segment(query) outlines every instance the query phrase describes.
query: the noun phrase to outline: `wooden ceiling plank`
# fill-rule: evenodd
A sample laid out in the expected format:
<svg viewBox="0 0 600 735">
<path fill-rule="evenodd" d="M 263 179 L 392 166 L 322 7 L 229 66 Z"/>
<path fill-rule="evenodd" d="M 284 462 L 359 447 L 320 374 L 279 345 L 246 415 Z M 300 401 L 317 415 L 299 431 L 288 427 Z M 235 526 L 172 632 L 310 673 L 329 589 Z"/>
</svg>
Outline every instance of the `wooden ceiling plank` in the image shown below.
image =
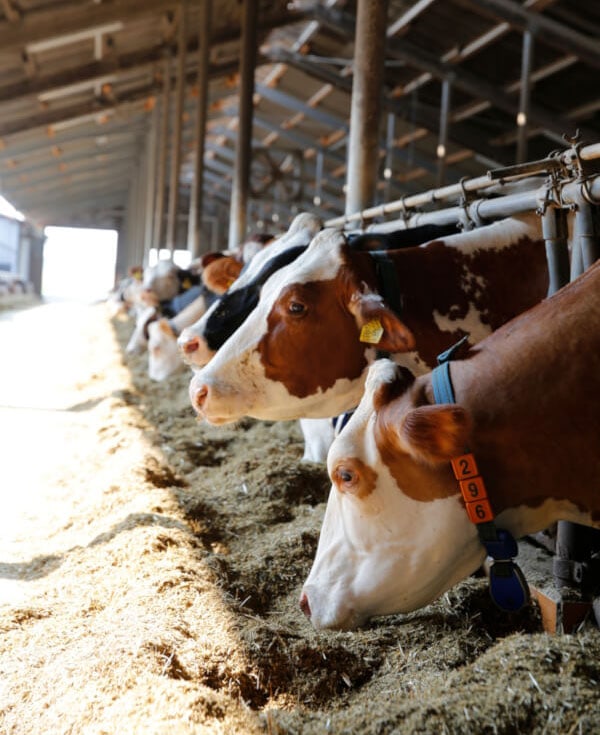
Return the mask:
<svg viewBox="0 0 600 735">
<path fill-rule="evenodd" d="M 52 38 L 83 31 L 115 21 L 127 22 L 139 18 L 177 8 L 177 0 L 119 0 L 119 3 L 94 3 L 66 2 L 24 13 L 17 26 L 8 21 L 0 22 L 0 47 L 4 53 L 13 50 L 20 50 L 29 44 L 45 41 Z"/>
</svg>

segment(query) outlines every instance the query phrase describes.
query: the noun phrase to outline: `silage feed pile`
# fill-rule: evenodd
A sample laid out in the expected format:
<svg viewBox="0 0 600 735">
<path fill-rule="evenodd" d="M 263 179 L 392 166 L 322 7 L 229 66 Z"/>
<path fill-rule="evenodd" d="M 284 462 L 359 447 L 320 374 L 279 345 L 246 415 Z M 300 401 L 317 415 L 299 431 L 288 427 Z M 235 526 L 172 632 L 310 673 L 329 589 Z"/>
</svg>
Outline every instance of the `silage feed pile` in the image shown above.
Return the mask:
<svg viewBox="0 0 600 735">
<path fill-rule="evenodd" d="M 37 308 L 0 319 L 0 339 L 10 347 L 8 361 L 20 361 L 7 378 L 26 377 L 23 389 L 4 390 L 0 416 L 4 451 L 3 510 L 0 567 L 0 732 L 15 735 L 78 733 L 85 735 L 345 733 L 600 733 L 600 632 L 588 621 L 575 635 L 549 636 L 542 631 L 536 607 L 513 617 L 497 611 L 489 600 L 485 578 L 469 578 L 432 605 L 416 613 L 377 619 L 356 633 L 315 632 L 298 608 L 298 595 L 313 558 L 330 483 L 324 467 L 301 463 L 302 443 L 297 424 L 245 420 L 236 426 L 212 427 L 196 422 L 187 394 L 190 372 L 185 368 L 162 385 L 148 380 L 146 356 L 124 356 L 123 349 L 134 325 L 128 317 L 111 317 L 106 305 Z"/>
</svg>

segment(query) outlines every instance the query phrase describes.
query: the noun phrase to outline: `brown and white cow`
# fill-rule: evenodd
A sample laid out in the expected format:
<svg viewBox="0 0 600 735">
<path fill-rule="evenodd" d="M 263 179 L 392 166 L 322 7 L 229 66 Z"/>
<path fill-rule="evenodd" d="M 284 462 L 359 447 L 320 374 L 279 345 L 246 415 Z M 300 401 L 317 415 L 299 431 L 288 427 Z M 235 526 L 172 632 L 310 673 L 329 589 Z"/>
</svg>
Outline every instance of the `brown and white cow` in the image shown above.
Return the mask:
<svg viewBox="0 0 600 735">
<path fill-rule="evenodd" d="M 376 358 L 377 348 L 394 354 L 394 360 L 418 374 L 434 366 L 436 355 L 466 333 L 473 344 L 517 314 L 546 297 L 548 276 L 539 218 L 535 215 L 522 215 L 416 247 L 387 253 L 395 278 L 392 291 L 383 297 L 373 253 L 354 250 L 339 230 L 322 230 L 298 259 L 272 275 L 262 288 L 258 305 L 210 362 L 194 375 L 189 389 L 193 407 L 211 423 L 220 424 L 237 420 L 244 415 L 271 420 L 326 417 L 341 414 L 359 403 L 368 366 Z M 361 330 L 374 326 L 381 333 L 364 339 L 380 338 L 376 345 L 361 342 Z M 398 316 L 387 304 L 396 294 L 402 313 Z"/>
<path fill-rule="evenodd" d="M 600 261 L 566 288 L 505 325 L 449 365 L 456 403 L 438 405 L 434 399 L 431 372 L 416 378 L 387 359 L 376 361 L 369 371 L 364 397 L 349 423 L 333 443 L 328 456 L 328 469 L 333 483 L 313 566 L 302 593 L 301 606 L 317 628 L 354 628 L 371 616 L 411 611 L 427 604 L 478 568 L 486 555 L 474 524 L 470 520 L 449 460 L 464 455 L 467 445 L 475 460 L 498 526 L 517 538 L 543 529 L 560 519 L 600 528 Z"/>
<path fill-rule="evenodd" d="M 163 317 L 153 320 L 147 324 L 148 372 L 150 378 L 158 382 L 165 380 L 184 364 L 176 342 L 183 329 L 190 326 L 200 319 L 219 294 L 223 294 L 240 273 L 243 263 L 231 256 L 224 256 L 213 260 L 203 268 L 201 279 L 203 286 L 199 289 L 200 295 L 170 319 Z"/>
</svg>

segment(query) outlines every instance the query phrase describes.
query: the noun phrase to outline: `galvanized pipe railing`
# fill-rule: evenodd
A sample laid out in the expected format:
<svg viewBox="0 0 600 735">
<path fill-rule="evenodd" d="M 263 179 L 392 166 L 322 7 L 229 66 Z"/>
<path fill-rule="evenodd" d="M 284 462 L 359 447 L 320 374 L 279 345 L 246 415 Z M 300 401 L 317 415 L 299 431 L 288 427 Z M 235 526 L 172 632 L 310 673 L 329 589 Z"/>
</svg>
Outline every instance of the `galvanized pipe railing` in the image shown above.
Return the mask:
<svg viewBox="0 0 600 735">
<path fill-rule="evenodd" d="M 350 214 L 330 219 L 324 224 L 328 227 L 344 227 L 353 223 L 357 226 L 364 222 L 399 212 L 403 214 L 404 226 L 413 226 L 417 224 L 450 222 L 460 220 L 465 211 L 465 206 L 458 206 L 445 210 L 427 212 L 410 215 L 408 211 L 443 201 L 463 198 L 469 193 L 479 192 L 529 176 L 554 174 L 560 169 L 572 166 L 578 159 L 585 161 L 600 159 L 600 142 L 582 147 L 577 150 L 570 148 L 556 156 L 492 171 L 484 175 L 439 188 L 408 196 L 390 203 L 375 206 Z M 485 218 L 500 217 L 537 208 L 537 189 L 536 192 L 521 193 L 495 199 L 482 199 L 467 206 L 470 211 L 476 203 L 474 214 Z M 377 229 L 381 231 L 390 223 L 377 224 Z M 516 207 L 510 211 L 506 208 L 512 204 Z M 393 225 L 397 228 L 403 226 L 397 222 Z"/>
</svg>

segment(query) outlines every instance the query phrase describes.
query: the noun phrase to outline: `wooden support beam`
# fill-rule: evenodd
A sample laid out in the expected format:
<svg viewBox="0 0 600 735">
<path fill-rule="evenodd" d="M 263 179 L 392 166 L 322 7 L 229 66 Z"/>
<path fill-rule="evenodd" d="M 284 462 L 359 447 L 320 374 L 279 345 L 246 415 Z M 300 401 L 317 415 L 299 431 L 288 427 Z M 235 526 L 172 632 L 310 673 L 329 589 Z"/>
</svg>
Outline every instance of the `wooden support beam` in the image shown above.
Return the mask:
<svg viewBox="0 0 600 735">
<path fill-rule="evenodd" d="M 387 20 L 387 2 L 380 0 L 358 0 L 355 42 L 355 54 L 348 149 L 346 212 L 350 213 L 361 210 L 374 203 L 378 174 L 381 104 L 381 90 L 383 83 L 385 48 L 384 38 Z"/>
<path fill-rule="evenodd" d="M 243 5 L 242 42 L 240 65 L 238 132 L 236 147 L 235 175 L 230 208 L 230 216 L 228 244 L 231 249 L 235 248 L 244 240 L 246 227 L 247 204 L 250 188 L 250 172 L 254 85 L 255 81 L 256 49 L 258 5 L 258 0 L 246 0 Z"/>
<path fill-rule="evenodd" d="M 75 0 L 61 4 L 58 8 L 45 6 L 38 10 L 31 10 L 23 14 L 17 25 L 9 21 L 0 22 L 0 47 L 4 53 L 21 49 L 29 44 L 64 35 L 75 33 L 116 21 L 126 22 L 172 9 L 177 8 L 177 0 L 121 0 L 117 3 L 82 3 Z"/>
<path fill-rule="evenodd" d="M 572 53 L 585 63 L 600 70 L 600 48 L 597 38 L 591 37 L 578 32 L 551 18 L 529 10 L 513 0 L 469 0 L 478 11 L 486 9 L 507 22 L 514 28 L 522 32 L 530 30 L 537 34 L 544 43 L 551 45 L 567 53 Z"/>
<path fill-rule="evenodd" d="M 466 69 L 444 62 L 427 50 L 419 47 L 405 38 L 401 40 L 390 38 L 388 42 L 388 56 L 401 59 L 441 80 L 447 78 L 451 80 L 454 87 L 474 96 L 488 100 L 492 105 L 516 118 L 518 106 L 512 97 Z M 562 134 L 572 128 L 568 120 L 539 105 L 530 104 L 530 122 L 539 124 L 543 127 L 546 135 L 554 141 L 564 145 Z M 345 12 L 328 10 L 318 7 L 314 11 L 317 18 L 334 26 L 339 31 L 352 38 L 355 23 L 354 17 Z M 582 125 L 580 129 L 583 138 L 593 140 L 598 136 L 594 130 Z"/>
<path fill-rule="evenodd" d="M 25 117 L 4 122 L 0 126 L 0 137 L 5 138 L 12 135 L 41 127 L 48 127 L 64 121 L 91 115 L 113 114 L 116 109 L 120 109 L 130 104 L 144 102 L 152 98 L 160 90 L 160 82 L 154 80 L 149 84 L 145 84 L 120 95 L 119 103 L 107 105 L 95 100 L 89 101 L 53 110 L 49 110 Z M 210 78 L 229 75 L 236 66 L 233 62 L 229 62 L 211 69 Z M 194 78 L 194 72 L 189 72 L 186 76 L 185 83 L 192 82 Z"/>
<path fill-rule="evenodd" d="M 206 125 L 208 114 L 208 77 L 212 11 L 212 0 L 201 0 L 198 34 L 199 42 L 199 52 L 197 78 L 197 103 L 196 107 L 193 164 L 188 227 L 188 246 L 193 258 L 199 257 L 202 243 L 201 234 L 202 234 L 204 159 L 206 131 Z"/>
<path fill-rule="evenodd" d="M 467 147 L 489 160 L 490 168 L 508 165 L 512 160 L 506 160 L 497 149 L 489 145 L 482 135 L 480 130 L 473 125 L 466 122 L 457 124 L 453 123 L 452 128 L 449 134 L 449 141 L 461 147 Z M 352 86 L 351 79 L 345 78 L 321 65 L 310 62 L 300 55 L 279 49 L 268 54 L 271 59 L 282 61 L 302 71 L 310 76 L 333 84 L 337 90 L 350 94 Z M 439 129 L 439 115 L 436 109 L 427 107 L 422 103 L 418 103 L 410 109 L 407 100 L 384 96 L 382 101 L 383 109 L 396 115 L 403 120 L 412 115 L 417 126 L 424 128 L 432 134 L 437 136 Z M 434 171 L 435 162 L 422 156 L 418 163 Z M 454 171 L 458 178 L 462 175 L 459 171 Z M 344 121 L 338 120 L 339 125 L 344 125 Z"/>
</svg>

